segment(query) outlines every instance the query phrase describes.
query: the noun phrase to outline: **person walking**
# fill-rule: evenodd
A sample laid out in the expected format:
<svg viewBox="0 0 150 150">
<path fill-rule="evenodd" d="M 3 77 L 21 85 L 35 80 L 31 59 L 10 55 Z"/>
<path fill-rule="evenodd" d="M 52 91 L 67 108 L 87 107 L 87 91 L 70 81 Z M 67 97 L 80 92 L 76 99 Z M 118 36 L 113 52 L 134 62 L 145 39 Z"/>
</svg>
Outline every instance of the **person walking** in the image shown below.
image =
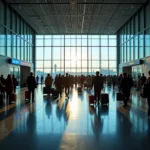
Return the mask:
<svg viewBox="0 0 150 150">
<path fill-rule="evenodd" d="M 18 82 L 14 74 L 12 77 L 14 89 L 14 91 L 12 92 L 16 93 L 16 86 L 18 86 Z"/>
<path fill-rule="evenodd" d="M 7 76 L 6 83 L 6 88 L 5 86 L 6 90 L 6 95 L 7 99 L 9 102 L 10 105 L 12 101 L 12 100 L 11 96 L 14 90 L 13 87 L 14 89 L 13 82 L 11 75 L 10 74 Z"/>
<path fill-rule="evenodd" d="M 34 91 L 37 86 L 35 78 L 33 75 L 32 71 L 30 74 L 30 76 L 28 76 L 27 80 L 27 84 L 30 96 L 32 92 L 32 102 L 36 101 L 34 99 Z"/>
<path fill-rule="evenodd" d="M 36 78 L 36 82 L 38 85 L 39 81 L 39 78 L 37 74 Z"/>
<path fill-rule="evenodd" d="M 146 81 L 146 77 L 143 72 L 141 79 L 140 77 L 141 82 L 142 86 Z"/>
<path fill-rule="evenodd" d="M 52 78 L 49 73 L 45 79 L 45 86 L 48 92 L 49 95 L 51 90 L 52 84 Z"/>
<path fill-rule="evenodd" d="M 148 106 L 148 115 L 150 118 L 150 92 L 149 92 L 147 92 L 147 96 Z M 148 73 L 149 76 L 147 80 L 146 79 L 146 84 L 148 84 L 148 91 L 149 91 L 150 87 L 150 70 Z"/>
<path fill-rule="evenodd" d="M 55 84 L 56 88 L 58 91 L 60 95 L 61 98 L 62 95 L 62 85 L 63 87 L 62 82 L 62 78 L 61 74 L 59 74 L 55 81 Z"/>
<path fill-rule="evenodd" d="M 95 99 L 98 105 L 99 105 L 101 91 L 103 88 L 103 79 L 100 75 L 99 77 L 99 73 L 97 70 L 96 75 L 93 80 L 94 92 Z"/>
<path fill-rule="evenodd" d="M 41 74 L 41 85 L 43 82 L 43 76 Z"/>
<path fill-rule="evenodd" d="M 1 75 L 0 80 L 0 93 L 3 94 L 4 98 L 5 96 L 5 89 L 6 81 L 3 76 L 4 75 Z"/>
<path fill-rule="evenodd" d="M 69 97 L 70 89 L 69 91 L 70 85 L 70 81 L 69 74 L 67 72 L 66 75 L 64 78 L 64 84 L 66 97 L 69 99 Z"/>
<path fill-rule="evenodd" d="M 127 105 L 128 99 L 129 101 L 131 86 L 132 88 L 132 83 L 130 79 L 127 77 L 127 73 L 123 73 L 123 77 L 120 83 L 120 85 L 119 90 L 122 91 L 123 95 L 123 99 L 124 103 L 123 107 L 126 107 Z"/>
</svg>

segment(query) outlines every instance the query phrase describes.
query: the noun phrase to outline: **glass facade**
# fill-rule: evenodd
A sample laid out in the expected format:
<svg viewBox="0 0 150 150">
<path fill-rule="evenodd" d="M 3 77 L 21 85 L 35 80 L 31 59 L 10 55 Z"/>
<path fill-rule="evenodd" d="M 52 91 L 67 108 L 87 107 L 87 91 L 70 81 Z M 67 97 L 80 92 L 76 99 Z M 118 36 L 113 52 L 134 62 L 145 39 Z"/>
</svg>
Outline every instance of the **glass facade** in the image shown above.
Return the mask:
<svg viewBox="0 0 150 150">
<path fill-rule="evenodd" d="M 0 55 L 10 57 L 24 61 L 26 61 L 32 63 L 33 63 L 33 37 L 35 34 L 34 30 L 24 21 L 22 17 L 15 12 L 10 6 L 4 3 L 0 0 Z"/>
<path fill-rule="evenodd" d="M 95 74 L 96 71 L 100 71 L 101 73 L 106 75 L 111 74 L 116 74 L 116 66 L 117 52 L 117 48 L 116 35 L 61 35 L 37 35 L 36 38 L 36 74 L 39 75 L 44 75 L 44 76 L 48 73 L 52 74 L 54 76 L 57 74 L 63 74 L 67 72 L 74 75 L 82 75 Z"/>
<path fill-rule="evenodd" d="M 146 3 L 133 17 L 131 17 L 129 21 L 119 30 L 120 46 L 120 58 L 117 59 L 120 59 L 120 63 L 129 62 L 134 60 L 143 58 L 149 56 L 150 56 L 150 18 L 149 20 L 150 12 L 150 4 Z"/>
</svg>

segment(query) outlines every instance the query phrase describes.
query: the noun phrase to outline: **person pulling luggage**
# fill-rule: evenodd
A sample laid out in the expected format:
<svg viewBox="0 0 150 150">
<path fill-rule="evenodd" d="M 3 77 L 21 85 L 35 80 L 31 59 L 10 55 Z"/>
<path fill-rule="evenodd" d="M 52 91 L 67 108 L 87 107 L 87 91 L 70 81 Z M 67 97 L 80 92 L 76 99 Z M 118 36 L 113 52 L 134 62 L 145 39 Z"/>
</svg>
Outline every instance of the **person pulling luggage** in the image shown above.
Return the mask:
<svg viewBox="0 0 150 150">
<path fill-rule="evenodd" d="M 12 95 L 14 89 L 13 82 L 11 75 L 10 74 L 7 76 L 6 83 L 6 96 L 9 102 L 10 105 L 12 101 L 12 99 L 11 95 Z"/>
<path fill-rule="evenodd" d="M 120 83 L 120 85 L 119 90 L 122 91 L 123 95 L 123 99 L 124 103 L 123 107 L 126 107 L 127 105 L 128 100 L 129 102 L 130 92 L 133 82 L 132 84 L 131 80 L 127 77 L 127 73 L 123 73 L 123 77 Z"/>
<path fill-rule="evenodd" d="M 49 73 L 45 79 L 45 86 L 48 92 L 48 94 L 50 94 L 52 86 L 52 81 L 53 81 L 51 76 L 50 75 Z"/>
<path fill-rule="evenodd" d="M 32 102 L 36 101 L 34 99 L 34 91 L 37 86 L 35 77 L 34 77 L 32 72 L 31 71 L 30 76 L 28 76 L 27 80 L 27 84 L 30 96 L 32 92 Z M 30 100 L 30 99 L 29 98 L 29 100 Z"/>
<path fill-rule="evenodd" d="M 96 75 L 93 80 L 94 92 L 95 99 L 98 105 L 99 105 L 100 99 L 101 90 L 103 89 L 103 79 L 100 75 L 99 77 L 99 70 L 98 72 L 97 70 Z"/>
</svg>

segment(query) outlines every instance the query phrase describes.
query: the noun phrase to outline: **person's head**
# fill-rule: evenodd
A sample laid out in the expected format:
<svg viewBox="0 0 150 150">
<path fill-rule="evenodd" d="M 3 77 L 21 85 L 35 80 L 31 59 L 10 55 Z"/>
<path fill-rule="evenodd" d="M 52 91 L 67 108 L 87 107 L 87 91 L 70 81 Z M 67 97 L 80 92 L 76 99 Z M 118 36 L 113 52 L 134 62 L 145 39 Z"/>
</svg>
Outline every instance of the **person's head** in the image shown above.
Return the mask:
<svg viewBox="0 0 150 150">
<path fill-rule="evenodd" d="M 123 73 L 123 77 L 126 78 L 127 77 L 127 73 Z"/>
<path fill-rule="evenodd" d="M 68 73 L 66 73 L 66 76 L 68 76 Z"/>
<path fill-rule="evenodd" d="M 142 76 L 144 76 L 144 73 L 142 73 Z"/>
<path fill-rule="evenodd" d="M 99 71 L 97 71 L 96 74 L 96 76 L 99 76 Z"/>
<path fill-rule="evenodd" d="M 33 72 L 30 72 L 30 76 L 33 76 Z"/>
<path fill-rule="evenodd" d="M 3 75 L 1 75 L 1 78 L 3 78 Z"/>
<path fill-rule="evenodd" d="M 49 72 L 47 75 L 48 76 L 50 76 Z"/>
<path fill-rule="evenodd" d="M 9 79 L 11 79 L 11 75 L 9 74 L 8 73 L 7 79 L 11 80 Z"/>
<path fill-rule="evenodd" d="M 15 75 L 13 73 L 12 78 L 15 78 Z"/>
<path fill-rule="evenodd" d="M 148 73 L 150 77 L 150 70 Z"/>
</svg>

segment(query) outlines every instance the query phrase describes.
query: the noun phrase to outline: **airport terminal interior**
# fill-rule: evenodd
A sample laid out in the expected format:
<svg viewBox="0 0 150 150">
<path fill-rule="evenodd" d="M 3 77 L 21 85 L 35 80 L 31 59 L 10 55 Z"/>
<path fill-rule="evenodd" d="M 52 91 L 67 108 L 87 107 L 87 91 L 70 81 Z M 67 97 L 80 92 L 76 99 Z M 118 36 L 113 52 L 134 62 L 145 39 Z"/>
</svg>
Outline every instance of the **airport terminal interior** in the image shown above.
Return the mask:
<svg viewBox="0 0 150 150">
<path fill-rule="evenodd" d="M 12 95 L 17 96 L 14 102 L 10 103 L 5 91 L 5 88 L 0 77 L 0 149 L 5 150 L 105 150 L 150 150 L 150 116 L 148 116 L 148 111 L 149 107 L 147 98 L 141 96 L 142 86 L 140 80 L 143 73 L 146 78 L 149 78 L 150 64 L 150 0 L 0 0 L 0 74 L 5 80 L 9 74 L 15 76 L 17 82 L 16 89 Z M 53 80 L 52 88 L 57 91 L 56 78 L 59 75 L 65 77 L 67 72 L 74 80 L 77 76 L 77 84 L 73 79 L 69 90 L 69 94 L 66 96 L 65 88 L 62 88 L 61 94 L 56 97 L 52 94 L 44 94 L 45 80 L 49 73 Z M 100 104 L 90 104 L 90 96 L 94 95 L 93 83 L 90 89 L 86 87 L 86 82 L 89 77 L 94 78 L 97 70 L 105 79 L 101 93 L 108 95 L 109 102 L 104 106 L 100 97 Z M 127 107 L 123 107 L 123 99 L 118 101 L 117 94 L 120 90 L 119 85 L 119 74 L 126 73 L 131 76 L 133 82 Z M 27 79 L 30 74 L 32 71 L 36 80 L 36 84 L 34 101 L 26 100 L 26 91 L 28 91 Z M 79 82 L 81 78 L 85 78 L 83 83 Z M 78 91 L 81 87 L 81 92 Z"/>
</svg>

